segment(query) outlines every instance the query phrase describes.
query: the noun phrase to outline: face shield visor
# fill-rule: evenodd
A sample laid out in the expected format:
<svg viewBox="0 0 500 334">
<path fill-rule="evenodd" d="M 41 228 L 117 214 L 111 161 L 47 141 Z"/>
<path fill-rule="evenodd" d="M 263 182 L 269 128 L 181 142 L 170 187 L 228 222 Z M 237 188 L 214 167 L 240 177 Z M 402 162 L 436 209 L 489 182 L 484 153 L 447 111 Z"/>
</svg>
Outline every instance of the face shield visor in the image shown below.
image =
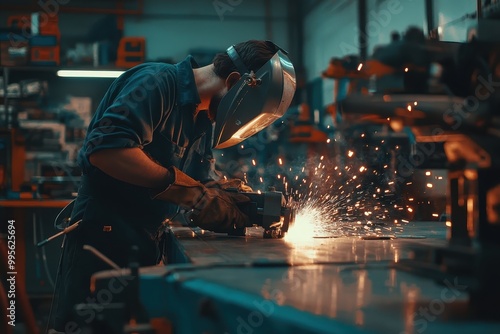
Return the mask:
<svg viewBox="0 0 500 334">
<path fill-rule="evenodd" d="M 284 115 L 292 100 L 296 86 L 295 70 L 284 50 L 279 49 L 270 60 L 263 65 L 256 73 L 248 70 L 234 48 L 231 47 L 226 51 L 242 76 L 226 94 L 221 100 L 216 113 L 214 136 L 214 148 L 226 148 L 239 143 L 265 128 Z"/>
</svg>

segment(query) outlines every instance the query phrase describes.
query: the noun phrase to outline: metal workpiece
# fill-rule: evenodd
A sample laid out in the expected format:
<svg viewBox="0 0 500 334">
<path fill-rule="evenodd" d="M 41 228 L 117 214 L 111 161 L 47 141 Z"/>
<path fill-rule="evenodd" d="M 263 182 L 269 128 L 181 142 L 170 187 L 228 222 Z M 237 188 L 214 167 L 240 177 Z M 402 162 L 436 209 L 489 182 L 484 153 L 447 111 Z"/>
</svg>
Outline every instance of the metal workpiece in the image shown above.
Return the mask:
<svg viewBox="0 0 500 334">
<path fill-rule="evenodd" d="M 447 332 L 468 333 L 474 330 L 491 333 L 500 331 L 500 323 L 482 322 L 469 314 L 468 288 L 453 277 L 439 281 L 416 275 L 397 264 L 413 256 L 414 245 L 446 245 L 444 223 L 432 222 L 410 223 L 403 236 L 379 240 L 365 240 L 359 237 L 313 238 L 300 241 L 283 239 L 264 240 L 260 229 L 251 229 L 246 237 L 229 236 L 185 227 L 172 227 L 169 232 L 170 262 L 176 262 L 163 267 L 140 268 L 140 299 L 150 318 L 167 318 L 176 333 L 442 333 Z M 110 273 L 99 273 L 101 279 Z"/>
</svg>

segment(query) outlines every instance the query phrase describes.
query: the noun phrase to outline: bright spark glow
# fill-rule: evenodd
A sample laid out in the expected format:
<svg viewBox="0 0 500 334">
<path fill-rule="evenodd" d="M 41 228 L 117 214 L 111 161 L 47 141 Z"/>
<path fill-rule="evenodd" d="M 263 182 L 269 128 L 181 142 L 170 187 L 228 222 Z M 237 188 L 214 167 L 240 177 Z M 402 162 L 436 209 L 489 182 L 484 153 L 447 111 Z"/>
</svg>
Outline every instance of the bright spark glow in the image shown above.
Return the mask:
<svg viewBox="0 0 500 334">
<path fill-rule="evenodd" d="M 264 182 L 262 177 L 259 177 L 261 183 L 263 183 Z"/>
<path fill-rule="evenodd" d="M 433 213 L 432 216 L 434 217 L 438 217 L 440 216 L 436 213 Z"/>
<path fill-rule="evenodd" d="M 330 143 L 331 141 L 331 139 L 327 139 L 326 143 Z"/>
<path fill-rule="evenodd" d="M 352 151 L 348 151 L 348 157 L 350 157 L 351 158 L 354 154 L 354 152 Z"/>
<path fill-rule="evenodd" d="M 361 166 L 359 170 L 361 172 L 363 172 L 367 169 L 363 166 Z"/>
<path fill-rule="evenodd" d="M 409 104 L 407 108 L 408 110 L 409 111 L 411 112 L 412 110 L 412 106 L 410 105 Z"/>
<path fill-rule="evenodd" d="M 428 176 L 432 175 L 431 174 L 431 172 L 430 171 L 426 171 L 425 175 Z"/>
<path fill-rule="evenodd" d="M 360 71 L 363 67 L 363 63 L 360 63 L 358 66 L 357 70 Z"/>
<path fill-rule="evenodd" d="M 324 213 L 317 207 L 312 204 L 307 204 L 302 208 L 298 210 L 296 215 L 294 224 L 291 225 L 288 231 L 285 236 L 284 240 L 288 242 L 296 244 L 302 242 L 312 239 L 314 237 L 316 228 L 319 226 L 324 225 L 326 222 L 323 221 L 324 217 Z"/>
<path fill-rule="evenodd" d="M 427 183 L 427 187 L 430 188 L 434 187 L 433 186 L 433 184 L 431 183 Z"/>
<path fill-rule="evenodd" d="M 256 166 L 256 162 L 255 159 L 252 159 L 252 165 L 255 166 Z"/>
<path fill-rule="evenodd" d="M 409 70 L 409 68 L 405 68 L 405 72 L 408 72 Z"/>
<path fill-rule="evenodd" d="M 283 165 L 283 163 L 282 158 L 279 158 L 278 161 L 279 161 L 279 165 Z"/>
</svg>

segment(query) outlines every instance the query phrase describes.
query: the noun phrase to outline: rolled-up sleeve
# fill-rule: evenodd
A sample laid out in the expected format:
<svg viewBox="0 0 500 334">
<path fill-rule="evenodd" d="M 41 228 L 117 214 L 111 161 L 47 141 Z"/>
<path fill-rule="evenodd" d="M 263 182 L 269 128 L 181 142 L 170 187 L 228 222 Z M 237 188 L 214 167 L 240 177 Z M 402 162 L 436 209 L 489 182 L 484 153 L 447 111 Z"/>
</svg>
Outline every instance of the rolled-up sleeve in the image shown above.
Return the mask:
<svg viewBox="0 0 500 334">
<path fill-rule="evenodd" d="M 84 147 L 85 157 L 87 161 L 91 154 L 103 149 L 143 147 L 151 142 L 153 138 L 153 133 L 156 128 L 171 110 L 175 99 L 175 84 L 174 75 L 168 71 L 157 72 L 154 67 L 140 70 L 117 80 L 112 86 L 100 104 L 89 127 Z"/>
</svg>

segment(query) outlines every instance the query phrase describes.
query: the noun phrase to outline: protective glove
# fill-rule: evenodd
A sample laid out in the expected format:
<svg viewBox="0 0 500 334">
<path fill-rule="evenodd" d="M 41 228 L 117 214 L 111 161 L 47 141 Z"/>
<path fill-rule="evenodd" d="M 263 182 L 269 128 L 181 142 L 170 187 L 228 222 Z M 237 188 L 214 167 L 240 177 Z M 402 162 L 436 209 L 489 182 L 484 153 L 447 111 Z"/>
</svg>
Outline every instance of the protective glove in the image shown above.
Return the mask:
<svg viewBox="0 0 500 334">
<path fill-rule="evenodd" d="M 253 189 L 240 179 L 236 178 L 232 179 L 222 179 L 218 181 L 210 181 L 204 184 L 207 188 L 217 188 L 221 189 L 226 190 L 231 188 L 236 189 L 240 192 L 251 192 L 254 190 Z"/>
<path fill-rule="evenodd" d="M 151 196 L 155 199 L 158 199 L 174 203 L 186 209 L 191 209 L 192 213 L 190 217 L 192 222 L 199 227 L 216 232 L 222 232 L 227 233 L 237 228 L 241 228 L 247 226 L 251 226 L 249 218 L 238 209 L 237 204 L 249 201 L 249 198 L 241 194 L 228 192 L 222 189 L 216 188 L 208 188 L 174 167 L 168 169 L 174 176 L 174 182 L 165 189 Z"/>
</svg>

